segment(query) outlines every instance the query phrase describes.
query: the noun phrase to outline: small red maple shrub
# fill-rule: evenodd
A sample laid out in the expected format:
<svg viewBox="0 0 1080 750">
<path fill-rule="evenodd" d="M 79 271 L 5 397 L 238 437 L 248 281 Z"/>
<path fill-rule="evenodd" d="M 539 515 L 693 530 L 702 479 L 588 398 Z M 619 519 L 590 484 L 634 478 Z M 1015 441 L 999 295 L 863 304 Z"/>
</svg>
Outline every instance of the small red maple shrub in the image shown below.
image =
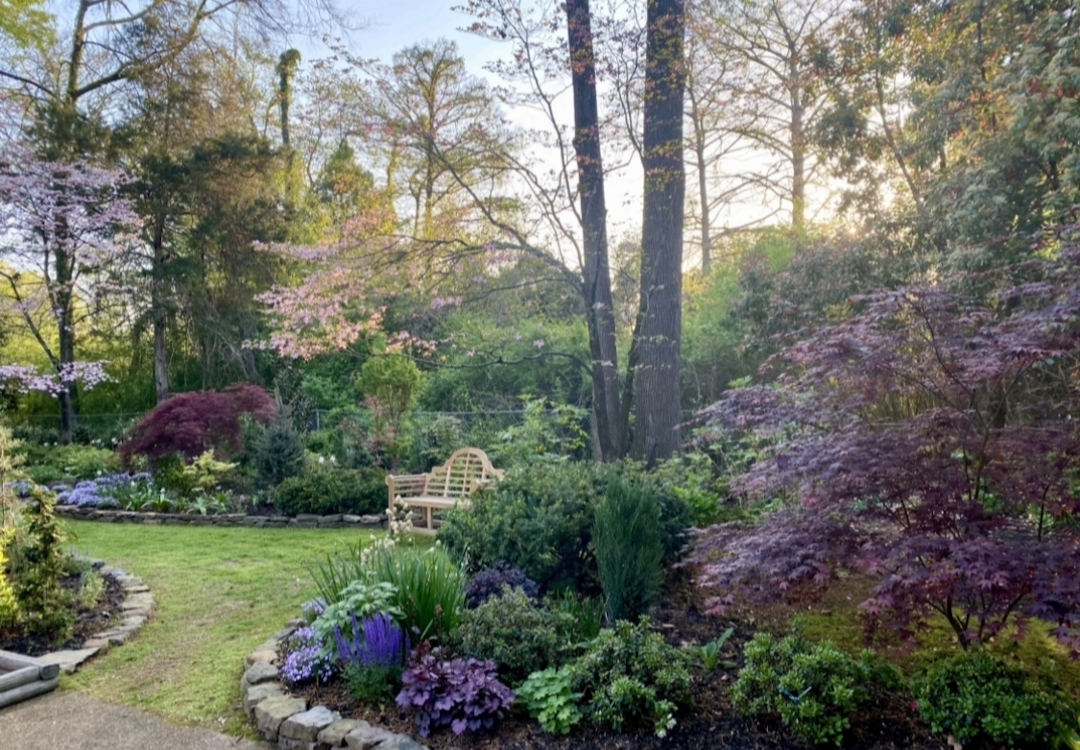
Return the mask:
<svg viewBox="0 0 1080 750">
<path fill-rule="evenodd" d="M 274 400 L 264 388 L 242 382 L 219 391 L 201 391 L 178 394 L 161 403 L 132 429 L 130 438 L 119 447 L 120 454 L 126 458 L 136 455 L 146 456 L 152 461 L 173 454 L 180 454 L 191 461 L 209 449 L 223 455 L 235 455 L 243 450 L 241 415 L 246 414 L 259 423 L 268 423 L 276 416 L 276 406 Z"/>
<path fill-rule="evenodd" d="M 862 608 L 868 625 L 911 637 L 933 616 L 944 616 L 963 647 L 990 638 L 1010 623 L 1038 618 L 1055 624 L 1057 638 L 1080 651 L 1080 410 L 1080 226 L 1058 232 L 1042 250 L 1055 260 L 1035 260 L 983 275 L 947 280 L 937 285 L 880 292 L 853 300 L 862 310 L 848 321 L 817 331 L 772 360 L 781 372 L 773 384 L 735 390 L 705 414 L 713 432 L 736 430 L 769 437 L 774 444 L 733 487 L 745 496 L 787 498 L 785 507 L 754 528 L 722 525 L 703 533 L 691 561 L 700 565 L 700 584 L 716 589 L 715 609 L 721 610 L 739 596 L 761 599 L 813 595 L 846 570 L 865 570 L 879 582 Z"/>
</svg>

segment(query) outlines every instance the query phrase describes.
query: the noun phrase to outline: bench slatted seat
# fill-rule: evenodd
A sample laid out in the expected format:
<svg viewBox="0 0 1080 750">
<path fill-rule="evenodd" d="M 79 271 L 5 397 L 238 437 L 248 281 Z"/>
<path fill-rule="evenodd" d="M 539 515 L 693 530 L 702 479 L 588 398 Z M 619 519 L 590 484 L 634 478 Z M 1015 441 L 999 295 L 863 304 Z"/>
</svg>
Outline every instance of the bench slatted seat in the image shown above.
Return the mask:
<svg viewBox="0 0 1080 750">
<path fill-rule="evenodd" d="M 451 508 L 459 504 L 467 504 L 471 495 L 479 488 L 502 477 L 505 472 L 494 468 L 486 454 L 478 448 L 464 448 L 456 451 L 441 465 L 426 473 L 409 475 L 387 475 L 386 480 L 389 490 L 388 514 L 393 515 L 395 498 L 399 498 L 411 509 L 421 510 L 423 525 L 417 525 L 414 521 L 413 532 L 431 535 L 436 533 L 435 512 Z"/>
</svg>

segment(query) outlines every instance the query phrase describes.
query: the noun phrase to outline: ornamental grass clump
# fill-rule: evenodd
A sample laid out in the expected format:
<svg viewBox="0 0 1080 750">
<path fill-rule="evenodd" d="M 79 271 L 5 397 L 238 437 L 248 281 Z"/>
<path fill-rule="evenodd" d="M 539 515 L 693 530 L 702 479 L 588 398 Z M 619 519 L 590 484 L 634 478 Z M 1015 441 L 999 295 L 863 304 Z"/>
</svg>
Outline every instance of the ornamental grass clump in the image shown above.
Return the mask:
<svg viewBox="0 0 1080 750">
<path fill-rule="evenodd" d="M 370 556 L 370 574 L 374 580 L 392 585 L 395 591 L 392 603 L 401 612 L 400 623 L 417 641 L 434 637 L 443 643 L 458 628 L 465 605 L 465 592 L 466 576 L 461 565 L 440 548 L 423 549 L 393 545 L 372 548 Z"/>
<path fill-rule="evenodd" d="M 605 494 L 596 505 L 594 511 L 593 539 L 601 585 L 604 593 L 609 621 L 633 619 L 645 613 L 658 596 L 663 578 L 663 546 L 660 527 L 660 509 L 656 497 L 642 487 L 616 477 L 610 483 Z"/>
</svg>

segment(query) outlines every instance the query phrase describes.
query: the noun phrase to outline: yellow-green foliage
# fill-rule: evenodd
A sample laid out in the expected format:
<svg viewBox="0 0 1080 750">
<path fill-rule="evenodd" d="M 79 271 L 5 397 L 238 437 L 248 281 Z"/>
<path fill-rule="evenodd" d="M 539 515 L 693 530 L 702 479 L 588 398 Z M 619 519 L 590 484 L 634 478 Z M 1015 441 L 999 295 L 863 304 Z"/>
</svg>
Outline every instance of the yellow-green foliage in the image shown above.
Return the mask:
<svg viewBox="0 0 1080 750">
<path fill-rule="evenodd" d="M 220 461 L 215 458 L 213 450 L 208 450 L 195 459 L 192 463 L 183 467 L 181 471 L 194 487 L 203 492 L 209 492 L 218 487 L 227 475 L 235 469 L 237 464 Z"/>
<path fill-rule="evenodd" d="M 7 557 L 5 551 L 8 541 L 14 536 L 14 528 L 9 531 L 0 532 L 0 631 L 14 625 L 18 619 L 19 609 L 13 588 L 7 577 Z"/>
</svg>

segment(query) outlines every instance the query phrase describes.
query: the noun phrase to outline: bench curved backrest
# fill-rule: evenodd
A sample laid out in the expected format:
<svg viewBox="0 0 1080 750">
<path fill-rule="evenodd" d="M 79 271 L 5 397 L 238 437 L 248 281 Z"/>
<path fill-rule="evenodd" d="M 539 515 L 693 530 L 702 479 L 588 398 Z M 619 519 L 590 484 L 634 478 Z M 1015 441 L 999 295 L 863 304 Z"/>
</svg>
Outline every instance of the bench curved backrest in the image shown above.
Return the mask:
<svg viewBox="0 0 1080 750">
<path fill-rule="evenodd" d="M 503 472 L 494 468 L 487 456 L 482 450 L 474 448 L 464 448 L 455 451 L 442 465 L 432 468 L 426 483 L 424 494 L 428 496 L 449 497 L 467 497 L 483 484 L 502 476 Z"/>
</svg>

